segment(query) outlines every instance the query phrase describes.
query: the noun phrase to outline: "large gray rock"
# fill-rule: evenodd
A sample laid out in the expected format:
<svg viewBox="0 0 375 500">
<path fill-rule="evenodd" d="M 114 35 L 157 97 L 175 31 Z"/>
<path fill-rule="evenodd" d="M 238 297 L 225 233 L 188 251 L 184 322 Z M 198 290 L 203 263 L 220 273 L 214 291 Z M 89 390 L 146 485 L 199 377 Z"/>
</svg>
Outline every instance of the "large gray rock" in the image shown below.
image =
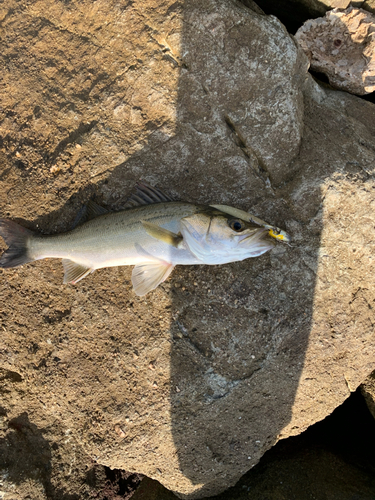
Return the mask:
<svg viewBox="0 0 375 500">
<path fill-rule="evenodd" d="M 197 498 L 221 492 L 253 466 L 278 439 L 299 433 L 334 410 L 375 367 L 373 328 L 368 303 L 372 304 L 374 284 L 373 233 L 375 106 L 348 95 L 320 88 L 307 74 L 307 58 L 277 20 L 228 1 L 133 2 L 122 8 L 115 2 L 82 2 L 77 6 L 43 0 L 27 8 L 15 4 L 3 22 L 7 32 L 7 46 L 1 55 L 4 72 L 3 170 L 0 177 L 1 215 L 25 219 L 29 227 L 47 232 L 68 230 L 80 205 L 91 196 L 110 207 L 119 209 L 140 177 L 187 201 L 230 204 L 247 209 L 293 234 L 293 246 L 280 245 L 261 258 L 219 267 L 179 267 L 168 281 L 145 298 L 136 297 L 131 290 L 129 269 L 100 270 L 75 286 L 63 286 L 61 263 L 45 260 L 1 273 L 1 367 L 22 378 L 26 388 L 23 398 L 9 399 L 4 412 L 10 420 L 30 408 L 49 415 L 99 464 L 140 472 L 156 479 L 182 497 Z"/>
</svg>

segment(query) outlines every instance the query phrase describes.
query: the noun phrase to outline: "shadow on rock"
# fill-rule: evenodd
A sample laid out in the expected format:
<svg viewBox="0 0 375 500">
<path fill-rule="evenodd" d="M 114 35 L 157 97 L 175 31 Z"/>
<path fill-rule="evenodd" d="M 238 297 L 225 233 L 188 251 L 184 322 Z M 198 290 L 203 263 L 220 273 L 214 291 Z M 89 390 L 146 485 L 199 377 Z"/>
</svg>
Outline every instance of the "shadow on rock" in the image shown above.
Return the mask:
<svg viewBox="0 0 375 500">
<path fill-rule="evenodd" d="M 78 495 L 74 494 L 67 494 L 60 490 L 56 491 L 51 483 L 51 451 L 49 442 L 43 436 L 42 430 L 29 421 L 26 411 L 8 422 L 8 428 L 12 430 L 7 433 L 5 437 L 0 440 L 0 469 L 5 471 L 6 482 L 16 487 L 24 483 L 29 484 L 30 494 L 36 495 L 40 498 L 58 498 L 62 500 L 78 500 Z"/>
</svg>

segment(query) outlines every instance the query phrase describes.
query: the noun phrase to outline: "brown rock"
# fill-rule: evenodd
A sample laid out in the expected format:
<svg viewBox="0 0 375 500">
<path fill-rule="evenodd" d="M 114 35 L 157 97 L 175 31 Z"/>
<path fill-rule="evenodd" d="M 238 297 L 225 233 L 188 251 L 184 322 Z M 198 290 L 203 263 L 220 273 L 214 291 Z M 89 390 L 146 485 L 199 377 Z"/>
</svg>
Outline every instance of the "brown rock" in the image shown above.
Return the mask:
<svg viewBox="0 0 375 500">
<path fill-rule="evenodd" d="M 23 219 L 26 226 L 46 232 L 68 230 L 80 206 L 95 193 L 97 201 L 117 210 L 140 177 L 187 201 L 225 203 L 245 208 L 292 233 L 293 247 L 280 246 L 264 257 L 219 267 L 203 266 L 177 268 L 170 280 L 143 299 L 133 295 L 128 268 L 100 270 L 76 286 L 63 286 L 61 264 L 54 261 L 40 261 L 0 274 L 1 334 L 1 366 L 26 382 L 21 405 L 11 406 L 17 381 L 9 382 L 6 409 L 15 418 L 23 412 L 49 416 L 98 464 L 147 474 L 183 497 L 198 498 L 223 491 L 251 467 L 281 437 L 296 434 L 333 411 L 374 369 L 374 333 L 368 304 L 372 304 L 374 286 L 373 237 L 375 106 L 348 95 L 319 88 L 307 74 L 307 59 L 277 19 L 260 15 L 235 2 L 131 2 L 122 8 L 115 2 L 68 4 L 42 0 L 28 7 L 15 3 L 2 25 L 7 30 L 6 49 L 0 55 L 4 69 L 2 169 L 0 179 L 1 215 Z"/>
<path fill-rule="evenodd" d="M 327 12 L 325 17 L 307 21 L 296 33 L 296 39 L 309 58 L 312 69 L 326 74 L 331 85 L 336 88 L 360 95 L 368 94 L 375 90 L 375 15 L 360 9 L 351 7 L 344 11 L 337 9 Z"/>
<path fill-rule="evenodd" d="M 29 393 L 28 384 L 19 374 L 0 368 L 1 405 L 0 410 L 0 498 L 7 500 L 60 500 L 64 498 L 87 500 L 94 498 L 101 500 L 115 499 L 120 490 L 126 493 L 133 491 L 140 482 L 141 478 L 133 474 L 117 471 L 111 471 L 93 461 L 76 442 L 70 430 L 48 412 L 41 411 L 38 399 L 28 400 L 30 404 L 25 405 L 24 395 Z M 124 499 L 129 497 L 121 495 Z"/>
<path fill-rule="evenodd" d="M 212 500 L 262 500 L 310 499 L 351 500 L 355 498 L 362 500 L 372 500 L 375 495 L 375 480 L 374 475 L 375 457 L 373 451 L 375 444 L 375 423 L 368 411 L 366 404 L 359 391 L 356 391 L 338 408 L 330 415 L 301 434 L 281 441 L 265 454 L 257 465 L 241 478 L 236 485 L 217 496 L 208 497 Z M 145 478 L 131 500 L 177 500 L 177 497 L 173 495 L 158 482 Z"/>
<path fill-rule="evenodd" d="M 375 14 L 375 0 L 365 0 L 361 6 L 361 8 L 362 8 L 374 14 Z"/>
</svg>

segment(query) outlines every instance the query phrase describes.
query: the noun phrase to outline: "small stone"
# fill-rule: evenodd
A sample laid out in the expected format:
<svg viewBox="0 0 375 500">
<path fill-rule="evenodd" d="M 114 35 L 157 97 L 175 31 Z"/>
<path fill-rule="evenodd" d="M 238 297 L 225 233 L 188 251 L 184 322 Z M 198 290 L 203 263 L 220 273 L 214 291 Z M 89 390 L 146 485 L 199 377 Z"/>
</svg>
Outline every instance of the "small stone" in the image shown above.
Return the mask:
<svg viewBox="0 0 375 500">
<path fill-rule="evenodd" d="M 126 436 L 125 432 L 124 432 L 119 424 L 116 424 L 114 428 L 115 432 L 122 438 L 124 438 Z"/>
<path fill-rule="evenodd" d="M 56 165 L 52 165 L 51 169 L 50 167 L 50 172 L 54 174 L 58 173 L 61 169 L 60 167 Z"/>
</svg>

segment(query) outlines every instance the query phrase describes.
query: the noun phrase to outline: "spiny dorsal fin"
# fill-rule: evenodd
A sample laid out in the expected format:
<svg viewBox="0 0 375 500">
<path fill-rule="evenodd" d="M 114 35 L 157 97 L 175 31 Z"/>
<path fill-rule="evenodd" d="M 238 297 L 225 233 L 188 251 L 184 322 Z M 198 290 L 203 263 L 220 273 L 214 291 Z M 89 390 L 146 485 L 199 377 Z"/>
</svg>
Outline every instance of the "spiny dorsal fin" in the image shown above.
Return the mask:
<svg viewBox="0 0 375 500">
<path fill-rule="evenodd" d="M 176 234 L 155 224 L 145 221 L 141 221 L 144 228 L 148 234 L 154 238 L 177 248 L 180 243 L 183 239 L 182 236 Z"/>
<path fill-rule="evenodd" d="M 62 262 L 64 270 L 64 275 L 63 284 L 70 283 L 75 284 L 86 276 L 94 270 L 83 266 L 72 261 L 68 259 L 62 259 Z"/>
<path fill-rule="evenodd" d="M 73 224 L 72 229 L 73 229 L 79 225 L 81 225 L 86 222 L 99 216 L 110 212 L 106 209 L 97 204 L 93 200 L 89 200 L 86 205 L 81 208 Z"/>
<path fill-rule="evenodd" d="M 87 210 L 88 220 L 105 214 L 110 212 L 106 209 L 102 207 L 90 199 L 87 204 Z"/>
<path fill-rule="evenodd" d="M 138 206 L 160 203 L 170 202 L 174 200 L 168 195 L 163 192 L 159 189 L 149 185 L 144 182 L 140 182 L 136 184 L 136 193 L 132 194 L 124 206 L 124 208 L 134 208 Z"/>
<path fill-rule="evenodd" d="M 134 267 L 132 273 L 132 282 L 135 293 L 139 296 L 142 296 L 154 289 L 161 283 L 166 280 L 174 268 L 173 264 L 162 261 L 157 261 L 153 262 L 148 262 L 143 264 L 139 264 Z"/>
</svg>

